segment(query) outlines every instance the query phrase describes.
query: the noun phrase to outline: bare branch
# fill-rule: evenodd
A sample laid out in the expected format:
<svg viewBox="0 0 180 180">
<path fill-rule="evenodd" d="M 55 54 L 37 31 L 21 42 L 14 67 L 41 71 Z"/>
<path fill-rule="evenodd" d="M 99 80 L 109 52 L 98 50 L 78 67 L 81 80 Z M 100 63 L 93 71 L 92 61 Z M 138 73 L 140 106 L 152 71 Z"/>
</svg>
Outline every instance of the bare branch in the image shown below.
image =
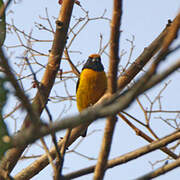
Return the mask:
<svg viewBox="0 0 180 180">
<path fill-rule="evenodd" d="M 3 180 L 14 180 L 14 178 L 9 175 L 8 174 L 6 171 L 0 168 L 0 179 Z"/>
<path fill-rule="evenodd" d="M 166 137 L 159 140 L 155 141 L 148 145 L 140 148 L 134 151 L 128 153 L 121 156 L 108 161 L 106 169 L 112 168 L 118 165 L 125 163 L 129 161 L 137 158 L 148 153 L 165 146 L 170 143 L 174 141 L 179 139 L 180 137 L 180 132 L 178 131 L 174 133 L 173 133 Z M 80 170 L 66 175 L 64 175 L 64 179 L 71 179 L 75 178 L 91 173 L 93 173 L 95 166 L 95 165 Z"/>
<path fill-rule="evenodd" d="M 5 4 L 6 5 L 3 5 L 0 9 L 0 17 L 2 17 L 2 15 L 3 15 L 10 4 L 12 0 L 7 0 Z"/>
<path fill-rule="evenodd" d="M 135 131 L 137 135 L 141 137 L 150 143 L 152 143 L 154 140 L 146 134 L 131 123 L 125 116 L 120 113 L 117 114 Z M 163 147 L 159 149 L 161 149 L 161 150 L 173 158 L 176 159 L 178 158 L 178 156 L 167 148 L 165 147 Z"/>
<path fill-rule="evenodd" d="M 14 87 L 16 96 L 18 97 L 21 102 L 23 106 L 27 111 L 30 118 L 30 122 L 35 125 L 36 124 L 41 121 L 38 119 L 40 118 L 38 118 L 36 113 L 30 103 L 28 98 L 27 97 L 24 93 L 22 89 L 17 82 L 17 81 L 9 65 L 8 60 L 5 56 L 3 51 L 1 47 L 0 49 L 0 59 L 1 65 L 3 68 L 6 75 L 6 76 L 13 86 Z"/>
<path fill-rule="evenodd" d="M 110 62 L 108 76 L 108 90 L 107 88 L 108 93 L 112 94 L 116 92 L 117 88 L 117 78 L 119 59 L 119 46 L 120 28 L 122 12 L 122 0 L 121 1 L 117 0 L 114 0 L 114 4 L 113 11 L 111 26 L 110 45 Z M 115 127 L 116 121 L 117 119 L 115 115 L 110 117 L 106 120 L 106 123 L 105 130 L 102 142 L 101 148 L 98 159 L 94 174 L 94 180 L 103 179 L 105 173 L 105 169 L 107 162 L 107 161 L 111 147 L 112 139 Z"/>
<path fill-rule="evenodd" d="M 174 169 L 180 166 L 180 158 L 177 159 L 177 160 L 173 162 L 163 166 L 159 168 L 154 171 L 147 174 L 141 177 L 134 179 L 137 180 L 147 180 L 157 177 L 166 173 L 169 171 Z"/>
<path fill-rule="evenodd" d="M 122 90 L 133 78 L 137 75 L 151 58 L 158 52 L 161 47 L 165 36 L 166 36 L 167 32 L 167 26 L 154 41 L 146 48 L 144 50 L 141 54 L 133 63 L 120 77 L 118 80 L 118 89 Z"/>
<path fill-rule="evenodd" d="M 39 115 L 40 116 L 44 108 L 44 107 L 48 100 L 49 95 L 55 80 L 57 72 L 58 72 L 61 60 L 62 55 L 66 41 L 68 28 L 69 26 L 72 11 L 74 3 L 74 1 L 72 0 L 64 0 L 61 9 L 58 19 L 56 23 L 56 30 L 54 38 L 51 52 L 49 56 L 48 63 L 47 67 L 41 82 L 41 87 L 44 91 L 45 96 L 45 100 L 42 104 L 40 99 L 41 95 L 39 91 L 37 93 L 33 102 L 33 106 L 35 106 L 37 111 Z M 1 162 L 0 167 L 7 170 L 9 172 L 11 172 L 21 155 L 25 148 L 26 147 L 22 148 L 15 148 L 7 152 L 5 157 L 3 161 Z M 26 122 L 29 120 L 29 116 L 27 116 L 24 122 Z"/>
<path fill-rule="evenodd" d="M 177 60 L 175 64 L 172 65 L 161 73 L 153 75 L 152 77 L 142 89 L 142 91 L 144 91 L 151 88 L 152 87 L 156 84 L 158 83 L 156 82 L 160 82 L 170 75 L 173 71 L 174 73 L 179 67 L 180 69 L 180 59 L 178 60 Z"/>
<path fill-rule="evenodd" d="M 164 39 L 162 47 L 163 51 L 167 50 L 169 46 L 174 39 L 176 39 L 178 31 L 180 27 L 180 12 L 179 12 L 173 21 L 171 25 L 171 26 L 168 27 L 168 32 L 166 38 Z"/>
</svg>

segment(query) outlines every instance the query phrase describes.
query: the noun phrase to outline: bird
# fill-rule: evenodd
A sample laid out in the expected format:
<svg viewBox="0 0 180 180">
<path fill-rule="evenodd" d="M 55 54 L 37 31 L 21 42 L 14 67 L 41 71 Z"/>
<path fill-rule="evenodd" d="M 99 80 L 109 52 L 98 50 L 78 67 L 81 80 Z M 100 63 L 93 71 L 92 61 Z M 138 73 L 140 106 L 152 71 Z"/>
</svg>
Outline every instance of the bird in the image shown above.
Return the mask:
<svg viewBox="0 0 180 180">
<path fill-rule="evenodd" d="M 101 58 L 99 54 L 91 54 L 88 58 L 82 69 L 81 73 L 76 85 L 76 98 L 77 108 L 79 112 L 80 112 L 89 107 L 95 104 L 103 95 L 106 91 L 107 87 L 107 79 L 106 74 L 104 71 L 104 67 L 102 63 L 101 62 Z M 87 130 L 86 128 L 82 133 L 81 136 L 84 137 L 86 136 Z"/>
</svg>

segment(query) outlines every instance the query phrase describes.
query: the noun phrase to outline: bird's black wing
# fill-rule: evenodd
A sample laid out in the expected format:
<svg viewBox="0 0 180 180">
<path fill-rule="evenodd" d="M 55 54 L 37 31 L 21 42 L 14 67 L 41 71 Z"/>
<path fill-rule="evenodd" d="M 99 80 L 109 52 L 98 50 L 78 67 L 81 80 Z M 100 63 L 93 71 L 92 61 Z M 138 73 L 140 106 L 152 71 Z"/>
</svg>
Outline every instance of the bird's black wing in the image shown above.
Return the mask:
<svg viewBox="0 0 180 180">
<path fill-rule="evenodd" d="M 76 94 L 79 86 L 79 84 L 80 78 L 78 78 L 78 80 L 76 84 Z"/>
</svg>

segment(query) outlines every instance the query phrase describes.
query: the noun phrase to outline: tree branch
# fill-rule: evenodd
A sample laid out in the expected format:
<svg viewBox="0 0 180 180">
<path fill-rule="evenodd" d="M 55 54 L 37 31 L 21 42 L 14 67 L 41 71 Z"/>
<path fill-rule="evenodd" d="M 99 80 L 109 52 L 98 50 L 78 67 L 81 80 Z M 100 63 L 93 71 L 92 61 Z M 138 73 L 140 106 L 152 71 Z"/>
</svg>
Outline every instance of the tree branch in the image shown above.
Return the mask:
<svg viewBox="0 0 180 180">
<path fill-rule="evenodd" d="M 118 89 L 122 90 L 126 85 L 130 83 L 130 82 L 142 69 L 157 52 L 158 52 L 162 45 L 164 38 L 165 37 L 167 33 L 167 29 L 169 25 L 169 23 L 167 26 L 159 35 L 148 47 L 144 48 L 144 50 L 140 55 L 132 64 L 119 78 L 118 81 Z"/>
<path fill-rule="evenodd" d="M 118 113 L 118 114 L 131 128 L 135 131 L 137 135 L 141 137 L 150 143 L 152 143 L 154 140 L 150 137 L 147 135 L 142 131 L 133 125 L 122 113 Z M 162 150 L 162 151 L 170 156 L 175 159 L 179 158 L 178 157 L 176 154 L 171 151 L 166 147 L 159 148 Z"/>
<path fill-rule="evenodd" d="M 108 93 L 112 94 L 116 92 L 117 88 L 117 78 L 119 59 L 119 46 L 120 28 L 122 12 L 122 0 L 114 0 L 113 14 L 112 19 L 111 26 L 110 45 L 110 62 L 108 76 Z M 106 123 L 105 130 L 102 142 L 101 148 L 98 159 L 94 174 L 94 180 L 103 179 L 105 173 L 105 169 L 111 146 L 113 134 L 114 133 L 115 125 L 117 120 L 116 115 L 109 117 L 106 121 Z"/>
<path fill-rule="evenodd" d="M 180 158 L 177 159 L 177 160 L 169 164 L 163 166 L 155 170 L 154 171 L 142 176 L 142 177 L 137 178 L 134 180 L 147 180 L 157 177 L 166 173 L 169 171 L 174 169 L 180 166 Z"/>
<path fill-rule="evenodd" d="M 177 131 L 159 140 L 155 141 L 148 145 L 142 147 L 133 151 L 118 157 L 108 161 L 106 169 L 112 168 L 121 164 L 127 163 L 129 161 L 135 159 L 139 157 L 162 147 L 164 147 L 168 144 L 179 139 L 180 137 L 180 131 Z M 64 175 L 64 180 L 67 179 L 71 179 L 75 178 L 91 173 L 93 173 L 95 166 L 95 165 L 88 167 L 74 172 L 66 175 Z"/>
<path fill-rule="evenodd" d="M 142 89 L 143 92 L 149 89 L 157 84 L 157 82 L 161 82 L 172 73 L 176 71 L 176 70 L 180 68 L 180 59 L 178 59 L 173 65 L 169 67 L 165 70 L 162 72 L 158 74 L 153 75 L 152 77 Z"/>
<path fill-rule="evenodd" d="M 72 9 L 73 9 L 74 1 L 72 0 L 64 0 L 62 5 L 58 19 L 56 22 L 56 30 L 54 38 L 51 52 L 49 56 L 48 63 L 47 67 L 42 79 L 40 88 L 41 88 L 44 93 L 44 101 L 42 104 L 41 97 L 39 90 L 34 98 L 33 105 L 40 116 L 44 108 L 44 107 L 48 100 L 49 95 L 55 80 L 57 72 L 58 72 L 61 60 L 62 55 L 66 41 L 67 37 L 67 33 L 71 17 Z M 17 148 L 10 149 L 6 154 L 5 158 L 3 160 L 0 165 L 0 167 L 8 171 L 9 172 L 11 172 L 26 147 L 25 145 L 25 147 Z M 24 121 L 23 127 L 21 128 L 24 128 L 27 123 L 28 121 L 29 123 L 29 116 L 27 116 Z"/>
<path fill-rule="evenodd" d="M 31 123 L 35 125 L 36 124 L 37 124 L 39 120 L 40 123 L 40 119 L 36 117 L 38 116 L 37 115 L 29 101 L 29 100 L 22 89 L 19 85 L 9 65 L 8 60 L 5 56 L 3 51 L 1 46 L 0 48 L 0 59 L 1 67 L 3 67 L 4 71 L 4 72 L 6 75 L 6 76 L 14 88 L 15 90 L 15 94 L 21 102 L 23 106 L 26 110 L 28 112 L 29 118 Z"/>
</svg>

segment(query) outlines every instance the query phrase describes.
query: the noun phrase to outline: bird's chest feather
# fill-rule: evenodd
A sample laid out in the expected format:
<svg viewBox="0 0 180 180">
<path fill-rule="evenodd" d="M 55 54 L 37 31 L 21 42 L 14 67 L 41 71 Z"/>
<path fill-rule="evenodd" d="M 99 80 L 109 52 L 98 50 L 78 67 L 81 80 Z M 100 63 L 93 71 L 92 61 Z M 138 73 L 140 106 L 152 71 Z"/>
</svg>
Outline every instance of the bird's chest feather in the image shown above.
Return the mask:
<svg viewBox="0 0 180 180">
<path fill-rule="evenodd" d="M 77 91 L 76 98 L 77 96 L 77 104 L 79 111 L 81 111 L 91 105 L 95 104 L 105 92 L 107 87 L 107 80 L 106 75 L 104 71 L 100 72 L 97 72 L 90 69 L 86 69 L 82 71 L 80 78 L 79 85 Z"/>
</svg>

